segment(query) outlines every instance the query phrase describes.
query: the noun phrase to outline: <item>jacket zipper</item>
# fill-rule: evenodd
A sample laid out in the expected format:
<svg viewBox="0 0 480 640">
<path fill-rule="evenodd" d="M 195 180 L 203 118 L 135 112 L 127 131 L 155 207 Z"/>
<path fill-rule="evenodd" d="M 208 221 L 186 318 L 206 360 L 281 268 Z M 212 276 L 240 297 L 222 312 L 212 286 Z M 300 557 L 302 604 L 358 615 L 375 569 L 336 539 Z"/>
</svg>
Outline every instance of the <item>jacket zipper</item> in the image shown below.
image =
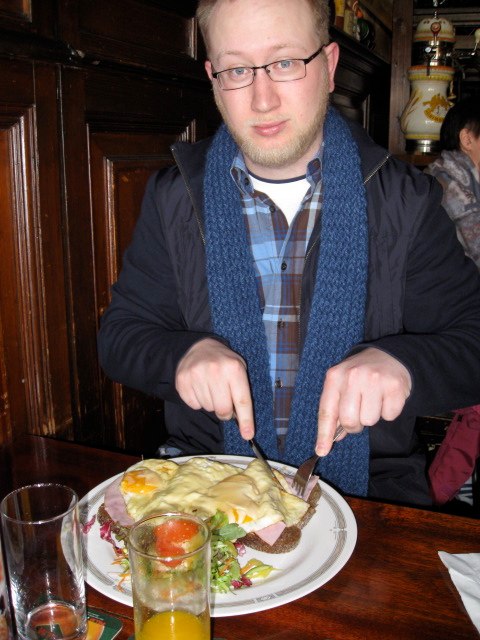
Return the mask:
<svg viewBox="0 0 480 640">
<path fill-rule="evenodd" d="M 379 164 L 370 172 L 364 180 L 364 185 L 366 185 L 369 181 L 386 163 L 391 156 L 391 155 L 392 154 L 388 153 L 387 154 Z"/>
</svg>

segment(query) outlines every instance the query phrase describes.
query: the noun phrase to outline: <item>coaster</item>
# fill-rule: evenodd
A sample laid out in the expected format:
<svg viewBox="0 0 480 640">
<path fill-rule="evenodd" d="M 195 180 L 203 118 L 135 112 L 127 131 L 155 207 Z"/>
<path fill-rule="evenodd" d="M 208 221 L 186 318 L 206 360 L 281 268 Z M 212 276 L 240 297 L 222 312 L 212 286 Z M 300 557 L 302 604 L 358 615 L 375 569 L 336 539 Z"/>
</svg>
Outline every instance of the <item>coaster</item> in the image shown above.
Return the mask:
<svg viewBox="0 0 480 640">
<path fill-rule="evenodd" d="M 87 634 L 85 640 L 111 640 L 115 638 L 122 628 L 122 623 L 119 619 L 99 611 L 90 609 L 87 609 L 87 619 L 88 623 L 87 630 Z"/>
</svg>

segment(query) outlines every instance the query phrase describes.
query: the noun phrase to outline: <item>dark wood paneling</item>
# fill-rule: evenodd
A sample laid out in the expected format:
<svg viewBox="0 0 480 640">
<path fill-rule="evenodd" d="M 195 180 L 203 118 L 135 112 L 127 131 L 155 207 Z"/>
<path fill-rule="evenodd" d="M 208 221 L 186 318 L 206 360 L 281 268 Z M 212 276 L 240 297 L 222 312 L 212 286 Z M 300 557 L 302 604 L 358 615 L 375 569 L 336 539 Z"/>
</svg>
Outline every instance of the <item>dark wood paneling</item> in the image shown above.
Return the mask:
<svg viewBox="0 0 480 640">
<path fill-rule="evenodd" d="M 27 424 L 27 405 L 23 383 L 24 377 L 24 366 L 22 350 L 21 323 L 20 318 L 22 314 L 17 302 L 17 292 L 18 278 L 16 245 L 17 237 L 17 227 L 15 215 L 22 215 L 22 205 L 16 203 L 14 182 L 15 178 L 20 179 L 20 186 L 23 182 L 22 176 L 15 176 L 15 151 L 18 147 L 19 132 L 21 120 L 24 113 L 22 109 L 14 110 L 10 107 L 8 111 L 3 107 L 0 119 L 0 210 L 0 252 L 2 256 L 2 267 L 0 271 L 0 322 L 2 330 L 2 393 L 3 421 L 10 434 L 12 428 L 23 431 L 23 426 Z"/>
<path fill-rule="evenodd" d="M 0 60 L 0 74 L 4 79 L 3 105 L 0 114 L 0 178 L 2 183 L 0 204 L 2 269 L 0 276 L 0 306 L 6 373 L 6 391 L 13 429 L 45 434 L 67 431 L 71 420 L 68 372 L 67 343 L 63 286 L 63 263 L 60 209 L 59 149 L 57 145 L 56 92 L 55 70 L 40 67 L 35 70 L 31 63 L 7 65 Z"/>
<path fill-rule="evenodd" d="M 110 299 L 110 288 L 118 277 L 123 254 L 130 241 L 140 208 L 147 180 L 153 171 L 170 165 L 172 161 L 169 146 L 178 136 L 156 132 L 130 133 L 92 133 L 90 137 L 90 158 L 97 302 L 97 317 L 100 318 Z M 161 403 L 110 381 L 101 374 L 103 394 L 103 412 L 107 440 L 115 442 L 116 446 L 133 450 L 147 450 L 151 448 L 150 442 L 154 433 L 157 447 L 161 438 L 160 430 L 162 407 Z M 189 137 L 186 130 L 183 137 Z"/>
<path fill-rule="evenodd" d="M 384 61 L 354 39 L 336 28 L 331 28 L 331 37 L 340 45 L 340 58 L 335 77 L 335 90 L 332 96 L 332 101 L 345 116 L 362 124 L 379 144 L 388 145 L 388 110 L 390 78 L 390 66 Z"/>
<path fill-rule="evenodd" d="M 116 65 L 123 64 L 138 66 L 166 74 L 171 78 L 187 78 L 199 80 L 204 79 L 203 66 L 196 61 L 198 51 L 204 51 L 199 47 L 194 19 L 195 3 L 190 2 L 176 3 L 148 2 L 141 0 L 67 0 L 60 5 L 60 33 L 63 40 L 69 44 L 73 53 L 79 62 L 108 63 Z"/>
<path fill-rule="evenodd" d="M 0 0 L 0 31 L 2 27 L 21 33 L 27 33 L 31 35 L 37 35 L 41 37 L 53 37 L 56 29 L 56 19 L 55 6 L 56 0 Z"/>
<path fill-rule="evenodd" d="M 117 279 L 123 253 L 129 242 L 140 207 L 146 181 L 153 171 L 173 162 L 168 147 L 177 139 L 193 141 L 200 135 L 205 136 L 216 117 L 208 86 L 204 83 L 203 92 L 182 82 L 161 82 L 150 76 L 140 76 L 132 72 L 92 68 L 82 69 L 64 68 L 62 72 L 62 110 L 63 114 L 66 200 L 66 235 L 71 335 L 74 387 L 75 438 L 80 441 L 126 448 L 135 452 L 150 448 L 150 434 L 155 434 L 158 445 L 161 405 L 140 394 L 111 383 L 99 371 L 96 353 L 96 335 L 99 319 L 109 300 L 111 284 Z"/>
<path fill-rule="evenodd" d="M 31 0 L 0 0 L 0 11 L 6 15 L 12 18 L 23 21 L 29 21 L 31 17 Z"/>
<path fill-rule="evenodd" d="M 12 417 L 10 407 L 10 392 L 7 378 L 6 355 L 1 313 L 0 316 L 0 448 L 3 443 L 9 442 L 12 438 L 13 433 L 12 428 Z M 0 469 L 0 485 L 2 478 L 2 469 Z M 3 462 L 0 458 L 0 468 Z M 2 155 L 0 150 L 0 156 Z"/>
<path fill-rule="evenodd" d="M 43 367 L 38 369 L 44 377 L 43 384 L 47 414 L 42 424 L 42 432 L 72 438 L 73 434 L 69 347 L 70 328 L 67 323 L 67 313 L 65 271 L 63 197 L 61 138 L 57 69 L 54 65 L 36 63 L 35 68 L 35 95 L 36 141 L 35 170 L 38 174 L 34 224 L 37 230 L 39 262 L 37 276 L 39 283 L 39 315 L 42 349 L 39 355 Z"/>
<path fill-rule="evenodd" d="M 411 63 L 411 46 L 413 30 L 413 0 L 402 0 L 402 2 L 394 2 L 394 7 L 392 41 L 392 62 L 390 98 L 390 106 L 389 147 L 390 152 L 396 154 L 405 153 L 405 139 L 400 127 L 400 118 L 410 96 L 410 87 L 406 72 Z"/>
</svg>

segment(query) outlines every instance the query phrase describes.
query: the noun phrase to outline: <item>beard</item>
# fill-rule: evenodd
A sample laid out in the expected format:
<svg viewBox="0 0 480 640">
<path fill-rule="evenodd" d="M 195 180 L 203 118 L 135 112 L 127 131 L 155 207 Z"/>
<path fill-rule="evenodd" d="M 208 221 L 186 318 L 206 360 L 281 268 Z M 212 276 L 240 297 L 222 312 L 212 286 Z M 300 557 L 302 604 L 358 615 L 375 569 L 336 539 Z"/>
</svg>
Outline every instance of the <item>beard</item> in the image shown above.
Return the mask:
<svg viewBox="0 0 480 640">
<path fill-rule="evenodd" d="M 281 146 L 267 148 L 263 147 L 236 126 L 232 124 L 227 110 L 215 93 L 215 101 L 220 113 L 232 136 L 245 157 L 258 166 L 269 168 L 282 168 L 296 163 L 307 153 L 319 136 L 322 130 L 329 102 L 329 93 L 328 80 L 325 75 L 325 81 L 319 96 L 317 109 L 310 120 L 299 125 L 292 138 Z M 250 126 L 261 123 L 260 119 L 247 123 L 247 131 Z"/>
</svg>

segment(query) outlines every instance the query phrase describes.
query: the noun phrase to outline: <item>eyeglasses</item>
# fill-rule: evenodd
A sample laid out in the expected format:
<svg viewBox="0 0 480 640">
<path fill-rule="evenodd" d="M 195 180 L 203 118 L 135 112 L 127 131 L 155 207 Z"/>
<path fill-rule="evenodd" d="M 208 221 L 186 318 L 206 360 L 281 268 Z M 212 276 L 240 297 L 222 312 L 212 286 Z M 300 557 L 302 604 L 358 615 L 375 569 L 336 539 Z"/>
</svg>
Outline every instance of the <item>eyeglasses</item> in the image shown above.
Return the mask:
<svg viewBox="0 0 480 640">
<path fill-rule="evenodd" d="M 306 65 L 319 55 L 323 50 L 326 45 L 322 45 L 318 50 L 309 57 L 304 59 L 285 59 L 276 61 L 265 65 L 249 67 L 236 67 L 212 73 L 213 78 L 217 80 L 218 84 L 221 89 L 226 91 L 244 88 L 252 84 L 255 78 L 257 70 L 264 69 L 272 81 L 277 82 L 285 82 L 303 79 L 306 75 Z"/>
</svg>

